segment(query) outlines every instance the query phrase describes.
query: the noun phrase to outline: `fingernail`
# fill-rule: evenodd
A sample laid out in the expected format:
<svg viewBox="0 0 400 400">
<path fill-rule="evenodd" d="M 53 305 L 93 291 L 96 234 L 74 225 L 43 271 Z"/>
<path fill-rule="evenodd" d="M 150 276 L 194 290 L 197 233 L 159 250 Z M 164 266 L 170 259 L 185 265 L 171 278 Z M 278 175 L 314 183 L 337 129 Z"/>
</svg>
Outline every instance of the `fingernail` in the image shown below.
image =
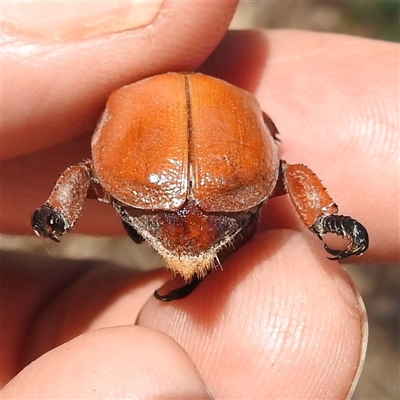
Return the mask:
<svg viewBox="0 0 400 400">
<path fill-rule="evenodd" d="M 368 340 L 368 331 L 369 333 L 368 325 L 368 321 L 366 309 L 363 300 L 354 283 L 352 281 L 352 287 L 358 303 L 361 316 L 361 327 L 360 325 L 361 333 L 361 344 L 359 354 L 359 363 L 352 382 L 347 395 L 346 400 L 350 400 L 351 399 L 360 377 L 363 368 L 366 355 Z"/>
<path fill-rule="evenodd" d="M 129 30 L 149 24 L 156 18 L 163 4 L 163 0 L 142 1 L 133 0 L 125 1 L 56 1 L 7 2 L 2 4 L 2 27 L 7 30 L 42 39 L 61 40 L 74 40 L 85 39 L 97 36 Z"/>
</svg>

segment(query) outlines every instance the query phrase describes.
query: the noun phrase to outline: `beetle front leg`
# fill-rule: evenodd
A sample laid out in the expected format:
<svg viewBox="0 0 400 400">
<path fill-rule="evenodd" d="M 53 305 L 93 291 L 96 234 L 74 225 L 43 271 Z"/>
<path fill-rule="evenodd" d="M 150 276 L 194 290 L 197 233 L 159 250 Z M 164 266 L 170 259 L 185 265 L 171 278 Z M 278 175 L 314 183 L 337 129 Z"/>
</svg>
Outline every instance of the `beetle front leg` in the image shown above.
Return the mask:
<svg viewBox="0 0 400 400">
<path fill-rule="evenodd" d="M 83 205 L 93 182 L 91 170 L 92 166 L 90 160 L 68 167 L 61 175 L 57 181 L 54 188 L 45 204 L 37 209 L 33 212 L 31 221 L 32 227 L 37 236 L 50 239 L 56 242 L 60 242 L 60 237 L 72 228 L 77 219 L 80 217 Z M 94 192 L 97 189 L 93 188 Z"/>
<path fill-rule="evenodd" d="M 350 243 L 346 249 L 341 250 L 331 249 L 325 244 L 326 251 L 333 256 L 333 260 L 343 259 L 352 255 L 362 255 L 368 248 L 369 241 L 367 231 L 362 224 L 348 216 L 338 215 L 338 207 L 329 195 L 319 179 L 308 167 L 300 164 L 289 165 L 285 161 L 281 161 L 280 172 L 280 180 L 283 184 L 285 190 L 288 194 L 300 218 L 304 225 L 317 235 L 321 239 L 327 233 L 333 233 L 337 235 L 350 240 Z"/>
</svg>

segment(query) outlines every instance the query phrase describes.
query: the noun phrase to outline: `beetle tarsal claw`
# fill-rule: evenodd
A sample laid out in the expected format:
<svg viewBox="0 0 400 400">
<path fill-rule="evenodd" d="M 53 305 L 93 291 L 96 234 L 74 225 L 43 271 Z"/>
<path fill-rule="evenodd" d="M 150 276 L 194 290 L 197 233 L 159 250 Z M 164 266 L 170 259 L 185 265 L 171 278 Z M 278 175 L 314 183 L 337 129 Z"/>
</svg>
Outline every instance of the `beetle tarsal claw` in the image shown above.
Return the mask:
<svg viewBox="0 0 400 400">
<path fill-rule="evenodd" d="M 343 238 L 348 238 L 350 242 L 346 249 L 339 250 L 330 248 L 326 243 L 323 248 L 334 257 L 327 257 L 331 260 L 338 260 L 346 258 L 353 255 L 361 255 L 368 249 L 369 243 L 368 233 L 364 226 L 350 217 L 341 215 L 324 215 L 317 219 L 311 230 L 320 237 L 327 233 L 333 233 Z"/>
<path fill-rule="evenodd" d="M 332 257 L 328 257 L 329 260 L 338 260 L 346 258 L 352 255 L 357 254 L 350 249 L 340 250 L 331 249 L 330 247 L 325 244 L 324 243 L 324 247 L 327 252 L 332 255 L 334 256 Z"/>
</svg>

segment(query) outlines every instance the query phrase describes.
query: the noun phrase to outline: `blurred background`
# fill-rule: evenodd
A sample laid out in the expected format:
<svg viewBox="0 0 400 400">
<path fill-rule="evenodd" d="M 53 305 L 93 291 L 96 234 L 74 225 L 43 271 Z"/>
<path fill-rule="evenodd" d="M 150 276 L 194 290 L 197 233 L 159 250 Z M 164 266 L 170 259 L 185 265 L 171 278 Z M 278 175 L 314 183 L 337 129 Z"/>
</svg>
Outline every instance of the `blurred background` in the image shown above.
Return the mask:
<svg viewBox="0 0 400 400">
<path fill-rule="evenodd" d="M 240 3 L 231 25 L 231 29 L 274 28 L 288 28 L 343 33 L 397 42 L 399 41 L 400 5 L 399 1 L 333 1 L 315 0 L 313 1 L 244 1 Z M 364 369 L 357 388 L 353 396 L 353 400 L 382 399 L 400 399 L 400 265 L 375 266 L 363 265 L 344 265 L 345 269 L 353 278 L 364 299 L 369 318 L 370 335 L 368 351 Z M 128 238 L 96 238 L 78 235 L 67 235 L 61 244 L 48 243 L 44 244 L 32 234 L 31 238 L 5 235 L 0 236 L 1 250 L 7 254 L 23 252 L 46 258 L 99 259 L 130 267 L 133 259 L 139 269 L 155 268 L 160 265 L 160 260 L 147 245 L 137 246 Z"/>
<path fill-rule="evenodd" d="M 268 0 L 260 1 L 240 1 L 237 11 L 231 24 L 232 29 L 270 28 L 295 29 L 313 30 L 313 31 L 342 33 L 396 42 L 399 42 L 400 6 L 399 1 L 361 0 L 304 0 L 286 0 L 280 1 Z"/>
</svg>

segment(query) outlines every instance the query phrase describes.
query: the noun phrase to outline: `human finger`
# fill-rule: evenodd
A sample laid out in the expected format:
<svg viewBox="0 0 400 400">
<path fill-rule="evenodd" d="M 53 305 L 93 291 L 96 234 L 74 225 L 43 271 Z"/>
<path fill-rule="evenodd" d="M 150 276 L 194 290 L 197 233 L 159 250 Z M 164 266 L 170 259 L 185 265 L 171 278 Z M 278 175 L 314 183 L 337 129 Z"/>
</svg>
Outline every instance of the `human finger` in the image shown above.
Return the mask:
<svg viewBox="0 0 400 400">
<path fill-rule="evenodd" d="M 164 273 L 153 273 L 142 275 L 134 269 L 120 267 L 110 263 L 86 260 L 74 261 L 23 253 L 3 252 L 0 273 L 3 287 L 0 293 L 1 316 L 0 321 L 2 336 L 0 351 L 2 363 L 2 373 L 0 377 L 0 385 L 3 386 L 27 365 L 52 349 L 70 340 L 86 331 L 113 326 L 134 324 L 141 307 L 166 278 Z M 134 259 L 131 264 L 134 268 Z"/>
<path fill-rule="evenodd" d="M 155 399 L 159 398 L 194 399 L 207 399 L 211 398 L 207 388 L 199 373 L 187 354 L 176 342 L 166 335 L 159 332 L 136 326 L 120 326 L 87 332 L 46 353 L 29 365 L 7 384 L 1 393 L 3 399 L 89 398 L 130 398 Z"/>
<path fill-rule="evenodd" d="M 363 362 L 367 338 L 366 316 L 362 302 L 351 281 L 336 262 L 327 261 L 319 244 L 297 232 L 275 230 L 260 233 L 224 263 L 223 270 L 214 272 L 188 297 L 183 300 L 165 304 L 152 299 L 145 305 L 138 320 L 138 324 L 167 333 L 179 343 L 189 354 L 216 398 L 347 398 L 353 389 Z"/>
<path fill-rule="evenodd" d="M 185 300 L 165 305 L 151 298 L 141 313 L 139 323 L 166 332 L 174 338 L 187 350 L 197 366 L 208 370 L 204 378 L 216 394 L 227 396 L 233 393 L 245 397 L 245 389 L 239 384 L 250 380 L 245 371 L 260 377 L 258 382 L 248 396 L 264 398 L 265 393 L 282 393 L 283 388 L 276 383 L 282 381 L 289 368 L 295 382 L 291 382 L 292 393 L 313 393 L 313 372 L 318 370 L 321 377 L 316 394 L 333 389 L 326 384 L 330 376 L 336 384 L 334 394 L 343 393 L 355 382 L 362 360 L 366 337 L 363 308 L 347 277 L 336 263 L 327 260 L 319 242 L 295 232 L 273 231 L 261 233 L 224 263 L 224 271 L 215 271 Z M 14 360 L 9 359 L 8 366 L 22 361 L 20 355 L 25 354 L 25 361 L 36 359 L 56 346 L 70 340 L 83 332 L 106 327 L 132 324 L 144 302 L 160 284 L 165 275 L 153 274 L 134 279 L 134 274 L 131 270 L 76 264 L 75 267 L 44 268 L 39 271 L 31 268 L 24 272 L 20 267 L 8 270 L 14 277 L 14 283 L 3 274 L 4 282 L 16 296 L 9 298 L 20 301 L 11 305 L 2 298 L 5 311 L 13 309 L 11 317 L 35 315 L 34 325 L 21 321 L 20 325 L 13 325 L 6 321 L 7 312 L 2 320 L 11 333 L 20 332 L 25 334 L 3 339 L 3 344 L 7 350 L 11 347 L 16 351 Z M 14 274 L 20 271 L 28 275 L 24 280 Z M 227 388 L 231 376 L 234 384 L 230 393 Z M 28 342 L 17 342 L 26 335 L 31 335 Z M 29 350 L 29 354 L 21 353 L 21 349 Z M 313 369 L 307 364 L 312 359 Z M 35 287 L 40 295 L 33 294 Z M 24 296 L 17 296 L 22 289 Z M 19 304 L 22 298 L 27 304 Z"/>
<path fill-rule="evenodd" d="M 157 1 L 153 2 L 106 2 L 95 7 L 76 4 L 76 7 L 60 2 L 9 3 L 2 8 L 2 160 L 53 146 L 85 132 L 92 131 L 107 98 L 113 90 L 144 77 L 171 70 L 193 70 L 204 60 L 220 40 L 226 30 L 238 1 L 208 2 Z"/>
</svg>

